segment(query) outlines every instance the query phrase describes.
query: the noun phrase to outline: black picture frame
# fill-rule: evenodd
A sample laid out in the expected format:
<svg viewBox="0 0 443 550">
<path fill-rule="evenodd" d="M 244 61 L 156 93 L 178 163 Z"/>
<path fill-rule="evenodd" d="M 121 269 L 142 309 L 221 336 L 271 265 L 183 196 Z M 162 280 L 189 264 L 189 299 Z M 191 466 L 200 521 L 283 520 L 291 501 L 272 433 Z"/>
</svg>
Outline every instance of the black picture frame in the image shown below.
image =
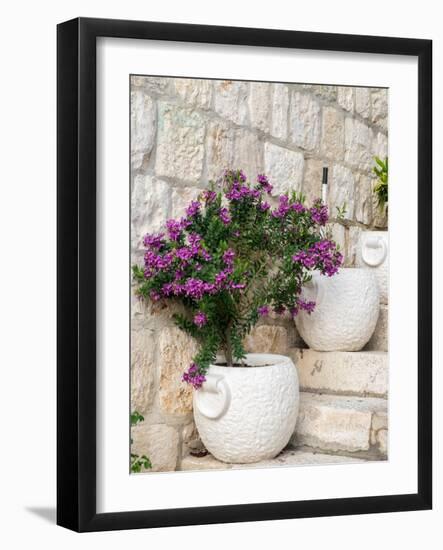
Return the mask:
<svg viewBox="0 0 443 550">
<path fill-rule="evenodd" d="M 57 425 L 57 524 L 78 532 L 313 517 L 431 509 L 432 505 L 432 186 L 432 44 L 430 40 L 336 34 L 150 22 L 80 18 L 57 25 L 57 58 L 57 180 L 58 184 L 57 245 Z M 96 513 L 96 208 L 96 41 L 97 37 L 108 37 L 286 48 L 415 56 L 418 60 L 418 355 L 418 489 L 416 494 L 235 505 L 111 513 Z"/>
</svg>

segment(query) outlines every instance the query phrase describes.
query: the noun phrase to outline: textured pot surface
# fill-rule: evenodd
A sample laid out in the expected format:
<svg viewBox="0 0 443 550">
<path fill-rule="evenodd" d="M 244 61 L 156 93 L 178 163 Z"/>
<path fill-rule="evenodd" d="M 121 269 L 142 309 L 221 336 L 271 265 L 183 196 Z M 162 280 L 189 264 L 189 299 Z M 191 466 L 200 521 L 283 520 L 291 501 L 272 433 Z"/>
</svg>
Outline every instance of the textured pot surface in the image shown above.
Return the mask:
<svg viewBox="0 0 443 550">
<path fill-rule="evenodd" d="M 299 405 L 299 387 L 297 371 L 293 362 L 289 357 L 271 354 L 248 354 L 245 362 L 252 367 L 230 367 L 211 365 L 202 388 L 194 392 L 194 417 L 201 438 L 207 449 L 219 460 L 232 463 L 251 463 L 275 457 L 287 444 L 295 428 Z"/>
<path fill-rule="evenodd" d="M 372 336 L 377 322 L 379 311 L 379 293 L 376 279 L 372 270 L 360 268 L 341 268 L 339 273 L 331 277 L 324 276 L 317 273 L 313 274 L 312 281 L 305 286 L 302 294 L 304 299 L 316 302 L 315 310 L 310 314 L 304 311 L 300 311 L 295 320 L 298 331 L 310 348 L 320 351 L 357 351 L 362 349 Z"/>
<path fill-rule="evenodd" d="M 366 231 L 361 233 L 360 242 L 358 248 L 356 261 L 358 266 L 372 269 L 376 276 L 379 288 L 380 296 L 380 302 L 384 304 L 388 303 L 389 258 L 388 251 L 388 231 Z"/>
</svg>

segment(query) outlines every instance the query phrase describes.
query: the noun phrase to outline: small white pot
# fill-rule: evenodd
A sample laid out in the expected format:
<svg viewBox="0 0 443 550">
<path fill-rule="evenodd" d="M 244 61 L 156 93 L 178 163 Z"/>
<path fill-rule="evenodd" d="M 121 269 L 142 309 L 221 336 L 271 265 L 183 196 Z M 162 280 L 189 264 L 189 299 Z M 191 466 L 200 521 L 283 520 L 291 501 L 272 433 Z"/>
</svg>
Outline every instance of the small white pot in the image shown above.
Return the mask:
<svg viewBox="0 0 443 550">
<path fill-rule="evenodd" d="M 384 304 L 388 304 L 388 284 L 389 268 L 388 245 L 388 231 L 366 231 L 361 233 L 356 260 L 358 266 L 363 267 L 371 268 L 374 272 L 376 276 L 379 288 L 380 296 L 380 302 Z"/>
<path fill-rule="evenodd" d="M 294 431 L 299 407 L 299 385 L 296 367 L 289 357 L 272 354 L 247 354 L 246 361 L 251 367 L 231 367 L 211 365 L 202 388 L 194 392 L 194 417 L 199 434 L 206 448 L 219 460 L 230 463 L 251 463 L 275 457 L 287 444 Z"/>
<path fill-rule="evenodd" d="M 379 311 L 379 292 L 374 273 L 370 269 L 354 268 L 342 268 L 336 275 L 329 277 L 314 273 L 311 281 L 303 288 L 302 297 L 306 300 L 315 302 L 316 306 L 311 315 L 304 311 L 300 311 L 295 319 L 296 326 L 303 339 L 311 349 L 322 351 L 357 351 L 362 349 L 372 336 L 377 322 Z"/>
</svg>

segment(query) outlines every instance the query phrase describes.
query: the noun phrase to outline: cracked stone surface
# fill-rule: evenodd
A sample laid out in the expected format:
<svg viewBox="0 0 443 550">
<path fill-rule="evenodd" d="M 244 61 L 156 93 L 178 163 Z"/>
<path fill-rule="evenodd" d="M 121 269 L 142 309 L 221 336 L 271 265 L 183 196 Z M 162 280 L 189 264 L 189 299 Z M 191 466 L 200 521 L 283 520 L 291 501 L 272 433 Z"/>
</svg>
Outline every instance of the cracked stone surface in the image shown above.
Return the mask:
<svg viewBox="0 0 443 550">
<path fill-rule="evenodd" d="M 320 391 L 328 393 L 357 394 L 362 396 L 369 395 L 380 397 L 386 397 L 388 390 L 388 354 L 380 351 L 346 352 L 321 352 L 310 349 L 302 349 L 292 348 L 289 353 L 294 359 L 298 370 L 301 389 L 308 391 Z"/>
</svg>

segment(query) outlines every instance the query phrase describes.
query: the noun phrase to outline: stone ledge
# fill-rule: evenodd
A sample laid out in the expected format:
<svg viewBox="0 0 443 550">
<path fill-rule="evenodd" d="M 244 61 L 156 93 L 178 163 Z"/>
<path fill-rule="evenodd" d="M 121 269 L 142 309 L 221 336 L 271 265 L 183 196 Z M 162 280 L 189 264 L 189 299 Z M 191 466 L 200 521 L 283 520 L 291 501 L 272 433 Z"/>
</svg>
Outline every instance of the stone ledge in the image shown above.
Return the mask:
<svg viewBox="0 0 443 550">
<path fill-rule="evenodd" d="M 386 397 L 388 392 L 388 354 L 384 352 L 373 351 L 351 352 L 321 352 L 309 349 L 290 348 L 289 354 L 296 364 L 299 376 L 301 390 L 313 392 L 324 392 L 336 394 L 381 397 Z"/>
<path fill-rule="evenodd" d="M 370 452 L 375 457 L 387 457 L 387 400 L 378 398 L 364 398 L 324 395 L 301 392 L 300 397 L 300 409 L 294 434 L 291 439 L 291 443 L 296 447 L 305 445 L 319 450 L 337 452 Z"/>
<path fill-rule="evenodd" d="M 188 455 L 182 459 L 180 471 L 213 470 L 218 469 L 222 470 L 233 469 L 263 468 L 287 466 L 325 465 L 332 464 L 364 463 L 368 461 L 364 459 L 334 455 L 295 449 L 291 448 L 285 448 L 276 458 L 249 464 L 230 464 L 219 461 L 209 454 L 203 457 L 196 457 Z"/>
</svg>

